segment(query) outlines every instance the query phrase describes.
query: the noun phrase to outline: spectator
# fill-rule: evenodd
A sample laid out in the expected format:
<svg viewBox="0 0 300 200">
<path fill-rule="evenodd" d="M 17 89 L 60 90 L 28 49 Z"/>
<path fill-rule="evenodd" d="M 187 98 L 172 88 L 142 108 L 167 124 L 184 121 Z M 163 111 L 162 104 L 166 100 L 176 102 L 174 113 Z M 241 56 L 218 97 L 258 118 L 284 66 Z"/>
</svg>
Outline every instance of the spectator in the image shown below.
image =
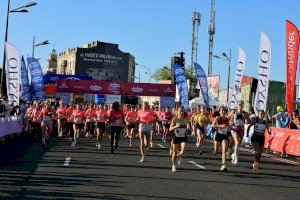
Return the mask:
<svg viewBox="0 0 300 200">
<path fill-rule="evenodd" d="M 299 109 L 298 111 L 297 109 L 293 111 L 292 114 L 291 123 L 290 121 L 289 128 L 292 129 L 298 129 L 300 128 L 300 124 Z"/>
<path fill-rule="evenodd" d="M 284 110 L 282 106 L 277 106 L 277 112 L 279 112 L 272 117 L 274 120 L 275 118 L 276 123 L 275 127 L 278 128 L 287 128 L 290 121 L 290 118 Z"/>
</svg>

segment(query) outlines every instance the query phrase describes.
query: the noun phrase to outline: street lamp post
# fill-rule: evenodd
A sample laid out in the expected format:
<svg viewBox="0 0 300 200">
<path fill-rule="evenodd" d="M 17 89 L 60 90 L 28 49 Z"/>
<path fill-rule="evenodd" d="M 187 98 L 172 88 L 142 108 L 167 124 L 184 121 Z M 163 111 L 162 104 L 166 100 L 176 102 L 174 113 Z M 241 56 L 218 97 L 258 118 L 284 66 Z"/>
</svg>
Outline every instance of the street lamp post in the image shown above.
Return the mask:
<svg viewBox="0 0 300 200">
<path fill-rule="evenodd" d="M 34 57 L 35 47 L 39 46 L 48 45 L 49 44 L 49 40 L 46 40 L 40 43 L 36 44 L 35 43 L 35 36 L 33 36 L 33 40 L 32 53 L 32 57 Z"/>
<path fill-rule="evenodd" d="M 213 55 L 213 57 L 227 61 L 228 61 L 229 64 L 228 69 L 228 73 L 227 88 L 227 104 L 229 100 L 229 94 L 230 78 L 230 71 L 231 65 L 232 55 L 232 51 L 230 48 L 229 57 L 228 57 L 226 53 L 222 53 L 222 54 L 224 58 L 220 57 L 216 55 Z"/>
<path fill-rule="evenodd" d="M 139 66 L 143 67 L 149 71 L 150 72 L 148 72 L 150 76 L 149 79 L 150 84 L 151 82 L 152 74 L 150 68 L 146 66 L 136 63 L 137 66 Z"/>
<path fill-rule="evenodd" d="M 1 75 L 1 81 L 0 94 L 5 94 L 6 92 L 6 85 L 5 68 L 6 60 L 5 45 L 6 41 L 7 43 L 8 36 L 9 18 L 9 14 L 12 13 L 18 13 L 16 12 L 22 13 L 26 13 L 29 11 L 23 8 L 31 7 L 36 5 L 38 3 L 32 2 L 28 3 L 22 6 L 12 10 L 10 10 L 10 0 L 8 0 L 7 11 L 6 21 L 5 34 L 4 46 L 3 61 Z"/>
</svg>

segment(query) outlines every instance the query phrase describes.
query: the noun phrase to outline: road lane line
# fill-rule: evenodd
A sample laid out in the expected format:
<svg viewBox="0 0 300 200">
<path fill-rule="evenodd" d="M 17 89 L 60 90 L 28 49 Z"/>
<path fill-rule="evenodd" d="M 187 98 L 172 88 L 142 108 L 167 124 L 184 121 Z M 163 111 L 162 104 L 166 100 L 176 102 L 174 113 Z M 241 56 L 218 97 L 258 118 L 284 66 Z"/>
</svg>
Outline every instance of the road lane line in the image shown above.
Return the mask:
<svg viewBox="0 0 300 200">
<path fill-rule="evenodd" d="M 67 157 L 64 163 L 64 166 L 69 166 L 71 158 L 72 157 Z"/>
<path fill-rule="evenodd" d="M 162 147 L 160 148 L 166 149 L 166 147 L 160 144 L 157 144 L 157 146 Z"/>
<path fill-rule="evenodd" d="M 198 164 L 193 161 L 190 161 L 188 162 L 202 169 L 206 169 L 207 168 L 203 166 Z"/>
</svg>

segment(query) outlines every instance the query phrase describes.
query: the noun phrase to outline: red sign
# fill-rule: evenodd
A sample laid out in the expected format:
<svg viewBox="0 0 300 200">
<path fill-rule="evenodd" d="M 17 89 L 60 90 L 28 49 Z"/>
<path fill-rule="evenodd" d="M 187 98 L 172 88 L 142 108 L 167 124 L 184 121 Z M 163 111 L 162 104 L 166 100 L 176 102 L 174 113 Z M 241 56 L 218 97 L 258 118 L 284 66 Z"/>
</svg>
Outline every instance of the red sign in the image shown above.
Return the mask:
<svg viewBox="0 0 300 200">
<path fill-rule="evenodd" d="M 265 136 L 265 143 L 264 147 L 273 151 L 284 153 L 290 155 L 300 156 L 300 132 L 299 130 L 295 130 L 279 128 L 271 128 L 271 135 L 269 135 L 266 131 Z"/>
<path fill-rule="evenodd" d="M 70 93 L 78 93 L 101 94 L 108 94 L 138 96 L 156 96 L 175 97 L 176 91 L 175 84 L 162 84 L 140 83 L 114 82 L 89 81 L 84 80 L 57 80 L 57 92 Z"/>
<path fill-rule="evenodd" d="M 296 76 L 298 59 L 299 43 L 299 33 L 297 28 L 294 24 L 287 20 L 286 23 L 286 101 L 287 109 L 290 114 L 292 113 L 294 99 L 295 87 Z"/>
</svg>

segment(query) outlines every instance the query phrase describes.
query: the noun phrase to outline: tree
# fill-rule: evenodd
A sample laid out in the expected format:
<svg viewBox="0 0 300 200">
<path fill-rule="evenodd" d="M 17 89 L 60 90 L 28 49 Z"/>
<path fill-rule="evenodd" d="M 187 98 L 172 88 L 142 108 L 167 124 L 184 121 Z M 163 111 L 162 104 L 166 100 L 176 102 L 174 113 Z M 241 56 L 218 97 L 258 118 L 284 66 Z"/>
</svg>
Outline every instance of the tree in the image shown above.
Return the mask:
<svg viewBox="0 0 300 200">
<path fill-rule="evenodd" d="M 162 66 L 162 67 L 157 69 L 152 76 L 152 79 L 153 77 L 156 81 L 165 80 L 171 80 L 171 70 L 166 66 Z"/>
</svg>

